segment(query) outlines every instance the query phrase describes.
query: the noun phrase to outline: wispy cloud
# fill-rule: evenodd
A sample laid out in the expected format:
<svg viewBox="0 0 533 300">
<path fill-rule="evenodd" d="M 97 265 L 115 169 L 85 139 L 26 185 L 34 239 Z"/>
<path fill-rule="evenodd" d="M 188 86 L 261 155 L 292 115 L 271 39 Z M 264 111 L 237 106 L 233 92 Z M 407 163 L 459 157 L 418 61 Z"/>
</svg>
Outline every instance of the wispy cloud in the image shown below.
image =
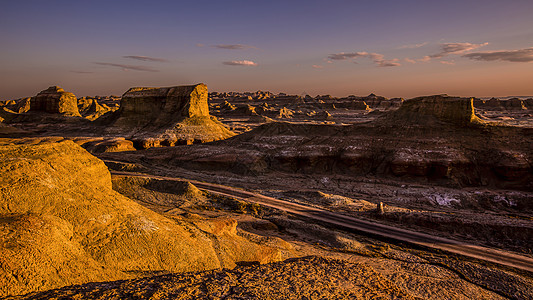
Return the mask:
<svg viewBox="0 0 533 300">
<path fill-rule="evenodd" d="M 335 54 L 331 54 L 327 57 L 332 60 L 341 60 L 356 59 L 362 57 L 368 58 L 374 62 L 377 66 L 382 67 L 392 67 L 401 65 L 398 59 L 394 59 L 388 60 L 384 58 L 384 55 L 376 53 L 360 52 L 354 52 L 348 53 L 343 52 Z"/>
<path fill-rule="evenodd" d="M 533 47 L 531 48 L 522 49 L 516 50 L 507 50 L 487 52 L 483 52 L 471 53 L 463 55 L 464 57 L 476 60 L 485 61 L 494 61 L 501 60 L 499 61 L 518 62 L 533 62 Z"/>
<path fill-rule="evenodd" d="M 476 44 L 469 43 L 465 42 L 466 43 L 447 43 L 441 44 L 441 52 L 428 56 L 431 58 L 441 58 L 448 55 L 453 54 L 461 54 L 465 52 L 469 51 L 488 45 L 488 43 Z"/>
<path fill-rule="evenodd" d="M 105 66 L 108 66 L 120 68 L 124 71 L 132 70 L 137 71 L 156 72 L 158 72 L 159 71 L 152 68 L 143 66 L 129 65 L 112 63 L 102 62 L 94 62 L 94 64 Z"/>
<path fill-rule="evenodd" d="M 401 63 L 399 63 L 399 59 L 391 59 L 393 60 L 389 60 L 373 61 L 380 67 L 392 67 L 401 66 Z"/>
<path fill-rule="evenodd" d="M 227 61 L 223 62 L 224 65 L 235 66 L 257 66 L 257 63 L 256 63 L 252 61 L 246 60 L 243 60 L 239 61 Z"/>
<path fill-rule="evenodd" d="M 168 60 L 161 58 L 157 58 L 145 56 L 139 56 L 129 55 L 127 56 L 123 56 L 123 58 L 127 58 L 137 60 L 143 61 L 158 62 L 168 62 Z"/>
<path fill-rule="evenodd" d="M 365 52 L 356 52 L 348 53 L 343 52 L 335 54 L 330 54 L 328 57 L 329 59 L 334 60 L 344 60 L 351 59 L 355 58 L 368 56 L 369 53 Z"/>
<path fill-rule="evenodd" d="M 449 65 L 455 65 L 455 62 L 451 61 L 438 61 L 442 64 Z"/>
<path fill-rule="evenodd" d="M 426 42 L 422 42 L 424 43 L 412 44 L 407 45 L 403 45 L 399 47 L 397 48 L 399 49 L 415 49 L 420 48 L 430 43 Z"/>
<path fill-rule="evenodd" d="M 325 67 L 321 65 L 312 65 L 313 68 L 318 69 L 322 69 Z"/>
<path fill-rule="evenodd" d="M 409 63 L 415 64 L 417 61 L 413 59 L 407 58 L 404 59 L 404 60 Z"/>
<path fill-rule="evenodd" d="M 232 50 L 240 50 L 253 49 L 257 49 L 256 47 L 248 45 L 238 44 L 217 44 L 219 45 L 214 45 L 210 47 L 221 49 Z"/>
<path fill-rule="evenodd" d="M 91 74 L 95 72 L 85 71 L 80 71 L 72 70 L 69 72 L 80 74 Z"/>
</svg>

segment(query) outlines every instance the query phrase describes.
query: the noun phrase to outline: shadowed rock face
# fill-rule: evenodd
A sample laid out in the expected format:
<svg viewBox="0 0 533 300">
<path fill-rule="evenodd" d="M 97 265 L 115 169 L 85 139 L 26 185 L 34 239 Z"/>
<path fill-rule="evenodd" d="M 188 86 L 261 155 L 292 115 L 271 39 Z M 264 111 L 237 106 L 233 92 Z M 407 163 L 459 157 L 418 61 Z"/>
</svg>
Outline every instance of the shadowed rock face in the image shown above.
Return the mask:
<svg viewBox="0 0 533 300">
<path fill-rule="evenodd" d="M 473 98 L 467 98 L 451 97 L 444 95 L 436 95 L 432 96 L 419 97 L 407 100 L 401 105 L 399 109 L 386 118 L 396 121 L 401 120 L 410 123 L 427 123 L 428 119 L 433 119 L 457 125 L 466 125 L 472 123 L 479 123 L 483 122 L 474 114 Z"/>
<path fill-rule="evenodd" d="M 30 100 L 30 107 L 29 111 L 41 111 L 49 113 L 61 114 L 71 116 L 80 116 L 77 105 L 77 99 L 75 95 L 71 93 L 65 91 L 61 88 L 57 86 L 52 86 L 47 89 L 40 92 L 34 97 Z"/>
</svg>

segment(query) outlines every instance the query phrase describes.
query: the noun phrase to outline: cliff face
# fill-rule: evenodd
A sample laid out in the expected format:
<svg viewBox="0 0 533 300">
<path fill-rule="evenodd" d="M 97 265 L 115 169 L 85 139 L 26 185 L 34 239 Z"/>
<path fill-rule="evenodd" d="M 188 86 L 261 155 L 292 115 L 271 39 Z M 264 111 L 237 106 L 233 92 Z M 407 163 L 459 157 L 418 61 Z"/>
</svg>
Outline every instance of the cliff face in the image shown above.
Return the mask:
<svg viewBox="0 0 533 300">
<path fill-rule="evenodd" d="M 473 98 L 467 98 L 451 97 L 444 95 L 434 95 L 414 98 L 404 101 L 398 110 L 386 117 L 395 121 L 402 121 L 408 123 L 425 123 L 432 119 L 461 126 L 473 123 L 479 123 L 483 122 L 474 114 Z"/>
<path fill-rule="evenodd" d="M 226 138 L 234 135 L 214 118 L 209 115 L 207 85 L 201 84 L 188 86 L 179 86 L 163 88 L 150 88 L 138 87 L 129 89 L 122 97 L 121 106 L 116 113 L 115 119 L 106 132 L 112 134 L 128 134 L 142 148 L 147 148 L 152 146 L 182 144 L 189 144 L 195 142 L 207 142 Z"/>
<path fill-rule="evenodd" d="M 30 101 L 30 107 L 29 111 L 38 111 L 50 113 L 59 114 L 70 116 L 80 116 L 77 105 L 77 99 L 75 95 L 71 93 L 65 91 L 61 88 L 57 86 L 52 86 L 47 89 L 40 92 L 34 97 Z"/>
<path fill-rule="evenodd" d="M 209 113 L 207 101 L 207 88 L 203 83 L 198 85 L 170 87 L 166 88 L 151 88 L 137 87 L 129 89 L 122 97 L 121 106 L 119 110 L 120 116 L 113 125 L 125 128 L 138 129 L 148 126 L 156 129 L 174 122 L 178 122 L 190 117 L 209 117 Z"/>
</svg>

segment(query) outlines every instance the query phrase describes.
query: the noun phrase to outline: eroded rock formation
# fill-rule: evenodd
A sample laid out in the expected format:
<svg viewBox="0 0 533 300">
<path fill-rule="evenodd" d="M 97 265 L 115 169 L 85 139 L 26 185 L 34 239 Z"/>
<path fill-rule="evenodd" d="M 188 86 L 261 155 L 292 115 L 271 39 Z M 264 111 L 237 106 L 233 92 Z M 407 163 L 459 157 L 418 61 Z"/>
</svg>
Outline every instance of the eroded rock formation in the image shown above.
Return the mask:
<svg viewBox="0 0 533 300">
<path fill-rule="evenodd" d="M 35 96 L 31 98 L 30 103 L 30 107 L 29 111 L 37 111 L 50 113 L 59 114 L 70 116 L 80 116 L 78 109 L 76 96 L 72 93 L 66 92 L 61 88 L 57 86 L 52 86 L 47 89 L 40 92 Z"/>
<path fill-rule="evenodd" d="M 189 144 L 195 142 L 207 142 L 226 138 L 235 135 L 213 117 L 209 115 L 207 86 L 202 84 L 187 86 L 179 86 L 163 88 L 146 88 L 142 87 L 132 88 L 123 95 L 120 108 L 117 112 L 110 126 L 106 130 L 107 134 L 126 135 L 130 139 L 134 140 L 139 147 L 144 148 L 162 145 Z"/>
<path fill-rule="evenodd" d="M 471 99 L 448 97 L 439 95 L 406 100 L 399 109 L 382 115 L 374 121 L 347 126 L 300 124 L 276 122 L 262 125 L 253 130 L 217 144 L 215 149 L 208 145 L 179 150 L 179 156 L 170 152 L 153 156 L 160 160 L 167 155 L 172 156 L 173 163 L 192 168 L 222 169 L 238 173 L 253 174 L 283 171 L 290 173 L 323 174 L 344 174 L 352 176 L 364 176 L 368 174 L 410 180 L 421 180 L 448 186 L 492 186 L 532 191 L 533 174 L 529 162 L 533 160 L 532 129 L 515 127 L 480 120 L 475 114 Z"/>
<path fill-rule="evenodd" d="M 251 242 L 237 235 L 235 228 L 237 221 L 230 219 L 218 220 L 198 220 L 196 225 L 186 221 L 176 222 L 140 205 L 112 189 L 111 176 L 105 164 L 71 141 L 60 141 L 36 139 L 0 141 L 0 226 L 0 296 L 17 295 L 74 284 L 131 278 L 152 272 L 166 271 L 177 272 L 209 269 L 235 266 L 235 261 L 249 260 L 256 261 L 261 259 L 265 262 L 279 259 L 279 253 L 276 249 Z"/>
<path fill-rule="evenodd" d="M 474 114 L 473 98 L 468 98 L 450 97 L 446 95 L 435 95 L 431 96 L 419 97 L 404 101 L 398 110 L 385 117 L 390 120 L 412 123 L 419 123 L 425 125 L 434 120 L 451 123 L 457 125 L 465 125 L 473 123 L 479 123 L 483 122 Z"/>
</svg>

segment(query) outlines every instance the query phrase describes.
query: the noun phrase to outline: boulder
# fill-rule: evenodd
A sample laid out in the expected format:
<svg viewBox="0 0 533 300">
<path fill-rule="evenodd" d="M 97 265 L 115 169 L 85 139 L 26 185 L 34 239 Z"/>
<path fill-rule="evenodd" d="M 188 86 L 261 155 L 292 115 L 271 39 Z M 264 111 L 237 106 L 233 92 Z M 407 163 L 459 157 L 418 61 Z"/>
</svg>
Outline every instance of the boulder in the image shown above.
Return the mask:
<svg viewBox="0 0 533 300">
<path fill-rule="evenodd" d="M 66 115 L 67 116 L 80 116 L 78 109 L 76 96 L 72 93 L 66 92 L 61 88 L 57 86 L 52 86 L 47 89 L 40 92 L 34 97 L 30 100 L 30 107 L 29 111 L 35 111 Z"/>
</svg>

